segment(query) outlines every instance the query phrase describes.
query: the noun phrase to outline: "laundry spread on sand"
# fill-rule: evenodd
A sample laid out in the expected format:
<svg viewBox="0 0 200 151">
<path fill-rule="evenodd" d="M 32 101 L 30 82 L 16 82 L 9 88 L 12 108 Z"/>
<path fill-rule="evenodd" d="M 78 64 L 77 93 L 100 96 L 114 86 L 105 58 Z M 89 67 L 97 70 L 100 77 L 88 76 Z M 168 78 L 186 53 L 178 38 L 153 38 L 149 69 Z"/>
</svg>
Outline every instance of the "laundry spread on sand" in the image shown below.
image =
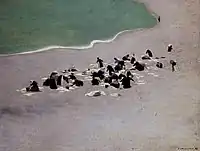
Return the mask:
<svg viewBox="0 0 200 151">
<path fill-rule="evenodd" d="M 85 84 L 91 84 L 92 87 L 103 87 L 106 89 L 120 90 L 121 89 L 129 89 L 133 86 L 147 84 L 147 81 L 144 80 L 147 75 L 155 77 L 155 78 L 160 76 L 153 71 L 161 70 L 163 67 L 163 57 L 153 57 L 156 55 L 149 49 L 147 49 L 145 54 L 140 57 L 140 62 L 137 58 L 135 53 L 131 54 L 127 54 L 121 57 L 116 57 L 109 63 L 106 62 L 101 58 L 97 56 L 96 63 L 89 64 L 88 68 L 84 69 L 85 70 L 77 69 L 74 65 L 66 69 L 58 71 L 53 71 L 47 76 L 42 78 L 43 83 L 43 87 L 39 87 L 37 82 L 33 80 L 30 81 L 30 85 L 27 87 L 17 91 L 22 93 L 23 95 L 30 96 L 38 92 L 42 92 L 42 89 L 50 88 L 51 89 L 61 93 L 65 92 L 74 91 L 78 88 L 84 87 Z M 84 95 L 87 96 L 99 96 L 106 95 L 104 91 L 92 91 Z M 172 72 L 175 72 L 176 61 L 170 60 L 168 64 L 172 66 Z M 122 95 L 117 92 L 109 95 L 113 97 L 118 97 Z M 169 49 L 171 49 L 171 44 Z"/>
</svg>

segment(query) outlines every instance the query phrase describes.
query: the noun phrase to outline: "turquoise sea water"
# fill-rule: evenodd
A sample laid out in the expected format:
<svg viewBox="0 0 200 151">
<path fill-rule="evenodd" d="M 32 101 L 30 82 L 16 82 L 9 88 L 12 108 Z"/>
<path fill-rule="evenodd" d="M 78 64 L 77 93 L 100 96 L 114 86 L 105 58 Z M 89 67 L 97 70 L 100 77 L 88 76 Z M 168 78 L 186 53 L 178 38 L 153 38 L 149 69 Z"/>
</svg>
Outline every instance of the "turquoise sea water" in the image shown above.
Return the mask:
<svg viewBox="0 0 200 151">
<path fill-rule="evenodd" d="M 51 45 L 74 46 L 89 44 L 92 40 L 103 39 L 107 39 L 112 37 L 119 32 L 123 30 L 139 28 L 147 28 L 152 27 L 156 24 L 156 20 L 147 10 L 144 4 L 138 3 L 131 0 L 33 0 L 0 0 L 0 52 L 1 54 L 27 51 L 42 48 Z"/>
</svg>

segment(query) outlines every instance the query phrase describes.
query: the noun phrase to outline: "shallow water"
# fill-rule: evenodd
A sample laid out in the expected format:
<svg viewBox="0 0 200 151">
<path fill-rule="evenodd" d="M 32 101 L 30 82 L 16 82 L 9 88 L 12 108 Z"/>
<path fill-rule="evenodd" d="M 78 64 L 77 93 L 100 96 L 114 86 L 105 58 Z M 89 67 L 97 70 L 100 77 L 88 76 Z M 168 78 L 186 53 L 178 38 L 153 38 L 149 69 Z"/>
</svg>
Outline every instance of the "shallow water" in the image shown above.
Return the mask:
<svg viewBox="0 0 200 151">
<path fill-rule="evenodd" d="M 156 20 L 147 10 L 144 4 L 139 3 L 128 0 L 88 0 L 80 1 L 82 0 L 42 0 L 44 1 L 36 0 L 0 0 L 0 54 L 21 52 L 26 51 L 33 50 L 52 45 L 72 46 L 79 45 L 88 44 L 93 40 L 110 38 L 119 32 L 125 30 L 139 28 L 148 28 L 153 26 L 156 24 Z"/>
</svg>

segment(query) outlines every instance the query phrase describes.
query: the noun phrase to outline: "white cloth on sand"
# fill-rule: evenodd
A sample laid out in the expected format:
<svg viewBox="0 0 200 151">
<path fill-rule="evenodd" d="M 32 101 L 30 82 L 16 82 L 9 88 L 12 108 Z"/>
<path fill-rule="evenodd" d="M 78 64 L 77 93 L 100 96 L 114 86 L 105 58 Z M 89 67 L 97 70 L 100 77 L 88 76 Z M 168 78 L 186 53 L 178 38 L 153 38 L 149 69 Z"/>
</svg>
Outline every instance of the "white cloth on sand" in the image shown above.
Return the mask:
<svg viewBox="0 0 200 151">
<path fill-rule="evenodd" d="M 122 95 L 118 93 L 113 93 L 111 94 L 110 95 L 110 96 L 115 97 L 120 97 Z"/>
<path fill-rule="evenodd" d="M 88 93 L 84 94 L 86 95 L 84 96 L 95 97 L 103 95 L 106 95 L 104 91 L 96 90 L 98 91 L 92 91 Z"/>
</svg>

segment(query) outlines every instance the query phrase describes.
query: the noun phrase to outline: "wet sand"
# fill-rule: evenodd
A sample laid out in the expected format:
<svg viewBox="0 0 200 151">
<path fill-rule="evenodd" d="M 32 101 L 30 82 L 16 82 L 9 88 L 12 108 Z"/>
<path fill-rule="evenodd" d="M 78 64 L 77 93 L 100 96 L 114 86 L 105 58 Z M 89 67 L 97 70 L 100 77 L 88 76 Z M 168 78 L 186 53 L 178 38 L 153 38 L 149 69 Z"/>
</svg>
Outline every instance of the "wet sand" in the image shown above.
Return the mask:
<svg viewBox="0 0 200 151">
<path fill-rule="evenodd" d="M 200 147 L 199 141 L 200 131 L 199 123 L 200 119 L 200 108 L 199 104 L 200 96 L 200 77 L 199 66 L 200 68 L 199 50 L 200 4 L 198 0 L 179 0 L 175 1 L 171 0 L 141 0 L 152 10 L 161 16 L 161 23 L 154 28 L 143 31 L 131 32 L 125 33 L 117 38 L 112 42 L 103 44 L 97 44 L 92 48 L 80 51 L 59 49 L 46 52 L 5 57 L 0 57 L 0 73 L 1 77 L 0 84 L 3 88 L 0 92 L 1 103 L 0 132 L 0 150 L 5 151 L 69 151 L 86 151 L 94 150 L 98 151 L 135 150 L 153 151 L 162 150 L 169 151 L 181 150 L 177 148 L 185 148 Z M 96 99 L 83 96 L 84 94 L 91 90 L 97 89 L 88 84 L 81 88 L 71 92 L 63 93 L 47 90 L 41 93 L 36 94 L 30 97 L 22 95 L 15 90 L 25 87 L 30 79 L 34 79 L 42 83 L 41 78 L 47 75 L 52 71 L 65 69 L 69 67 L 73 64 L 80 69 L 86 69 L 90 63 L 94 63 L 98 55 L 108 63 L 115 56 L 123 56 L 124 54 L 133 52 L 139 57 L 147 48 L 151 49 L 156 56 L 165 56 L 169 59 L 175 59 L 178 63 L 176 72 L 172 73 L 168 62 L 164 61 L 165 69 L 148 71 L 156 73 L 159 77 L 155 78 L 142 72 L 141 75 L 145 75 L 144 79 L 146 84 L 142 85 L 134 85 L 130 90 L 120 90 L 122 96 L 118 98 L 107 96 L 98 97 Z M 168 55 L 166 48 L 169 43 L 173 44 L 176 51 Z M 108 89 L 104 92 L 110 93 Z"/>
</svg>

